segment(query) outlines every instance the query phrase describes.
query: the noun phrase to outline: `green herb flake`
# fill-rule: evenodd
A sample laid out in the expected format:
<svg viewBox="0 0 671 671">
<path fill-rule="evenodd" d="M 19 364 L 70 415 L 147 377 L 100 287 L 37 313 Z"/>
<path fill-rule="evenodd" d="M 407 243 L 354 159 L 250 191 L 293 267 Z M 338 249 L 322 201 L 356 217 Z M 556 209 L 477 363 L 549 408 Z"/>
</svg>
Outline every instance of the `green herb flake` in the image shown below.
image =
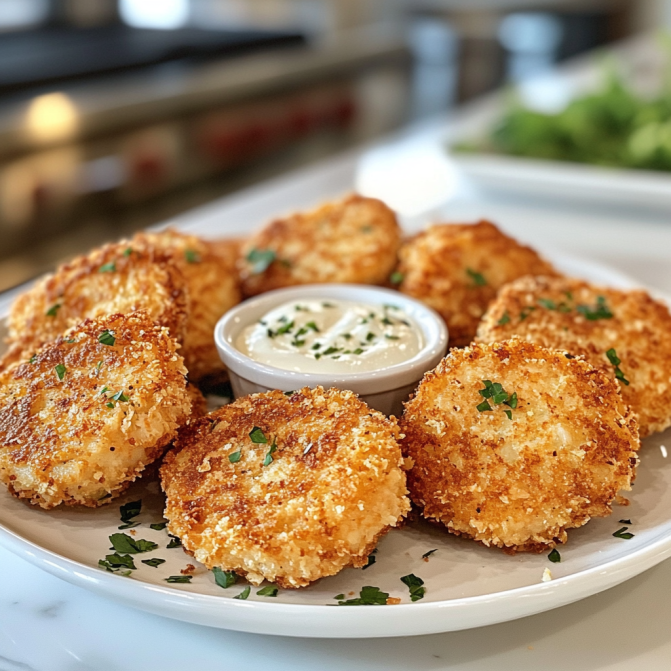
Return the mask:
<svg viewBox="0 0 671 671">
<path fill-rule="evenodd" d="M 175 548 L 182 547 L 182 543 L 181 540 L 177 537 L 170 534 L 169 535 L 170 539 L 171 539 L 166 547 L 167 549 L 171 549 Z"/>
<path fill-rule="evenodd" d="M 360 354 L 364 353 L 365 350 L 359 347 L 359 348 L 354 349 L 352 353 L 356 355 L 360 355 Z"/>
<path fill-rule="evenodd" d="M 112 262 L 101 265 L 98 270 L 99 273 L 109 273 L 116 272 L 116 266 L 115 262 Z"/>
<path fill-rule="evenodd" d="M 388 334 L 385 334 L 385 338 L 389 339 L 390 340 L 397 340 L 401 339 L 397 336 Z"/>
<path fill-rule="evenodd" d="M 248 586 L 243 589 L 244 590 L 234 597 L 233 596 L 234 599 L 245 600 L 249 597 L 251 590 L 251 588 L 252 587 Z"/>
<path fill-rule="evenodd" d="M 200 254 L 196 251 L 192 249 L 184 249 L 184 256 L 187 263 L 192 264 L 201 263 L 201 258 Z"/>
<path fill-rule="evenodd" d="M 103 362 L 102 360 L 101 360 L 97 362 L 96 367 L 96 373 L 100 373 L 99 372 L 102 366 Z"/>
<path fill-rule="evenodd" d="M 548 554 L 548 558 L 550 562 L 555 563 L 560 563 L 561 561 L 561 557 L 559 551 L 555 548 Z"/>
<path fill-rule="evenodd" d="M 473 286 L 478 287 L 482 287 L 487 285 L 487 281 L 482 274 L 470 268 L 467 268 L 466 271 L 467 274 L 473 282 Z"/>
<path fill-rule="evenodd" d="M 233 464 L 239 462 L 241 458 L 241 449 L 236 450 L 238 451 L 229 454 L 228 459 L 229 457 L 229 462 Z"/>
<path fill-rule="evenodd" d="M 257 595 L 261 596 L 272 597 L 276 597 L 278 593 L 278 588 L 272 585 L 267 585 L 256 592 Z"/>
<path fill-rule="evenodd" d="M 62 307 L 60 303 L 57 303 L 52 306 L 46 311 L 46 316 L 52 317 L 56 317 L 58 310 Z"/>
<path fill-rule="evenodd" d="M 137 539 L 137 540 L 126 534 L 120 533 L 116 533 L 109 536 L 110 541 L 112 544 L 112 548 L 118 552 L 133 554 L 143 553 L 152 551 L 159 547 L 156 543 L 142 539 Z"/>
<path fill-rule="evenodd" d="M 189 575 L 181 575 L 177 576 L 170 576 L 164 580 L 169 583 L 178 583 L 180 584 L 191 583 L 191 581 L 193 576 Z"/>
<path fill-rule="evenodd" d="M 437 552 L 437 549 L 433 549 L 429 551 L 428 551 L 422 555 L 422 559 L 428 560 L 428 558 L 436 552 Z"/>
<path fill-rule="evenodd" d="M 557 306 L 555 302 L 551 299 L 539 298 L 537 301 L 540 306 L 549 310 L 556 310 Z"/>
<path fill-rule="evenodd" d="M 99 335 L 98 340 L 101 344 L 109 346 L 113 346 L 115 343 L 115 336 L 107 329 Z"/>
<path fill-rule="evenodd" d="M 268 440 L 263 431 L 260 427 L 255 426 L 249 434 L 249 436 L 253 443 L 258 444 L 267 444 Z"/>
<path fill-rule="evenodd" d="M 626 378 L 623 372 L 619 367 L 621 361 L 618 357 L 615 349 L 611 347 L 606 353 L 607 356 L 610 362 L 615 368 L 614 370 L 616 379 L 620 380 L 625 386 L 629 386 L 630 382 Z"/>
<path fill-rule="evenodd" d="M 374 333 L 370 332 L 368 332 L 366 336 L 366 342 L 370 343 L 371 342 L 376 338 L 376 335 Z"/>
<path fill-rule="evenodd" d="M 132 255 L 133 249 L 130 247 L 129 247 L 124 250 L 123 255 L 125 257 L 130 257 L 131 253 Z"/>
<path fill-rule="evenodd" d="M 626 540 L 633 538 L 635 535 L 627 531 L 628 527 L 624 526 L 612 534 L 614 537 L 624 539 L 628 539 Z"/>
<path fill-rule="evenodd" d="M 317 333 L 321 331 L 320 330 L 314 321 L 309 321 L 305 326 L 310 329 Z"/>
<path fill-rule="evenodd" d="M 337 604 L 341 606 L 360 605 L 386 605 L 389 594 L 381 591 L 378 587 L 372 586 L 364 586 L 360 591 L 359 597 L 347 600 L 340 600 Z"/>
<path fill-rule="evenodd" d="M 265 457 L 263 464 L 264 467 L 270 465 L 273 461 L 273 457 L 272 455 L 276 452 L 277 448 L 277 446 L 274 440 L 268 451 Z"/>
<path fill-rule="evenodd" d="M 120 518 L 124 525 L 117 527 L 120 529 L 131 528 L 139 525 L 139 522 L 133 521 L 133 518 L 139 515 L 141 511 L 142 503 L 141 499 L 136 501 L 129 502 L 120 506 Z"/>
<path fill-rule="evenodd" d="M 155 568 L 163 564 L 166 560 L 159 558 L 153 558 L 145 560 L 141 560 L 142 563 L 154 568 Z"/>
<path fill-rule="evenodd" d="M 335 308 L 336 306 L 335 304 L 328 302 L 322 302 L 322 307 L 327 308 Z"/>
<path fill-rule="evenodd" d="M 276 335 L 282 335 L 288 333 L 293 329 L 294 325 L 294 321 L 293 320 L 291 321 L 286 323 L 282 326 L 276 331 Z"/>
<path fill-rule="evenodd" d="M 510 410 L 504 410 L 505 415 L 509 418 L 508 419 L 512 421 L 512 411 Z"/>
<path fill-rule="evenodd" d="M 509 323 L 510 321 L 510 316 L 508 312 L 509 311 L 505 311 L 503 315 L 497 322 L 498 326 L 503 326 Z"/>
<path fill-rule="evenodd" d="M 476 408 L 479 412 L 483 412 L 492 411 L 492 408 L 487 400 L 484 400 L 484 401 L 476 406 Z"/>
<path fill-rule="evenodd" d="M 389 279 L 391 284 L 396 285 L 398 285 L 402 283 L 404 279 L 404 274 L 400 272 L 396 271 L 392 272 Z"/>
<path fill-rule="evenodd" d="M 65 365 L 61 364 L 58 364 L 55 366 L 55 370 L 59 380 L 62 381 L 64 378 L 66 373 L 66 369 Z"/>
<path fill-rule="evenodd" d="M 28 363 L 33 364 L 35 363 L 36 359 L 36 355 L 32 355 L 30 359 L 29 358 Z"/>
<path fill-rule="evenodd" d="M 411 601 L 414 602 L 424 598 L 426 591 L 423 580 L 413 574 L 410 574 L 399 578 L 409 589 Z"/>
<path fill-rule="evenodd" d="M 115 407 L 115 404 L 111 402 L 107 402 L 105 406 L 111 409 Z"/>
<path fill-rule="evenodd" d="M 631 520 L 627 519 L 623 519 L 619 520 L 620 525 L 621 524 L 632 525 L 632 524 Z"/>
<path fill-rule="evenodd" d="M 161 522 L 159 523 L 154 523 L 150 524 L 150 528 L 157 531 L 160 531 L 165 529 L 167 525 L 167 522 Z"/>
<path fill-rule="evenodd" d="M 336 600 L 341 600 L 345 598 L 345 596 L 342 592 L 341 594 L 337 595 L 334 597 L 332 597 Z"/>
<path fill-rule="evenodd" d="M 368 557 L 367 564 L 361 568 L 364 570 L 375 564 L 376 560 L 376 557 L 374 553 L 371 553 Z"/>
<path fill-rule="evenodd" d="M 212 570 L 217 585 L 225 589 L 231 586 L 237 582 L 238 577 L 236 573 L 232 571 L 225 571 L 215 566 Z"/>
<path fill-rule="evenodd" d="M 246 259 L 252 266 L 252 273 L 259 274 L 265 272 L 276 259 L 276 252 L 270 249 L 261 250 L 253 249 L 247 254 Z"/>
<path fill-rule="evenodd" d="M 124 394 L 123 391 L 119 391 L 111 397 L 113 401 L 127 402 L 129 401 L 129 397 Z"/>
<path fill-rule="evenodd" d="M 327 356 L 333 354 L 340 352 L 344 348 L 339 348 L 331 346 L 324 350 L 323 355 Z"/>
<path fill-rule="evenodd" d="M 587 320 L 594 321 L 602 319 L 608 319 L 613 318 L 613 314 L 608 307 L 604 296 L 598 296 L 594 309 L 587 305 L 577 305 L 576 310 L 584 316 Z"/>
<path fill-rule="evenodd" d="M 528 318 L 531 313 L 536 310 L 536 306 L 526 306 L 521 312 L 519 317 L 520 321 L 524 321 L 527 317 Z"/>
<path fill-rule="evenodd" d="M 112 572 L 116 569 L 124 568 L 133 570 L 137 569 L 132 558 L 129 554 L 121 555 L 117 553 L 106 555 L 105 559 L 99 561 L 99 566 L 101 566 Z"/>
</svg>

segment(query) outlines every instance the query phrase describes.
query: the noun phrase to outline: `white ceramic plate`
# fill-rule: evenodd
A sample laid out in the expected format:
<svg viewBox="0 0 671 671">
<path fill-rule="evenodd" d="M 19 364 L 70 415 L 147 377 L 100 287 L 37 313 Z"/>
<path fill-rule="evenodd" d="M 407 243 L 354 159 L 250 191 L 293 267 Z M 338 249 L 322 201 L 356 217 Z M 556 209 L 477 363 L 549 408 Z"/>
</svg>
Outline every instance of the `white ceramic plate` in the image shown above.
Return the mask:
<svg viewBox="0 0 671 671">
<path fill-rule="evenodd" d="M 165 530 L 152 530 L 148 524 L 161 522 L 163 500 L 156 482 L 136 483 L 123 498 L 98 510 L 64 508 L 46 512 L 11 497 L 3 487 L 0 493 L 0 544 L 37 566 L 76 585 L 144 610 L 185 621 L 248 632 L 307 637 L 377 637 L 426 634 L 488 625 L 552 609 L 602 591 L 636 575 L 671 555 L 671 466 L 659 445 L 671 444 L 671 431 L 646 439 L 630 507 L 617 507 L 611 518 L 594 520 L 584 527 L 570 532 L 568 546 L 560 549 L 562 563 L 551 564 L 545 555 L 522 554 L 512 557 L 459 538 L 420 522 L 392 532 L 380 542 L 375 564 L 366 569 L 347 569 L 304 590 L 281 590 L 276 598 L 258 596 L 254 587 L 248 600 L 233 599 L 245 586 L 244 581 L 226 589 L 217 586 L 212 574 L 178 548 L 167 548 L 170 539 Z M 110 552 L 109 534 L 118 532 L 120 504 L 139 499 L 143 502 L 135 537 L 156 542 L 159 549 L 135 556 L 136 569 L 130 578 L 114 575 L 97 568 L 97 561 Z M 557 265 L 568 273 L 624 288 L 633 283 L 615 271 L 577 259 L 553 258 Z M 334 597 L 342 592 L 350 599 L 365 585 L 371 585 L 402 599 L 402 604 L 373 608 L 337 607 Z M 412 604 L 401 576 L 412 573 L 424 579 L 427 590 L 424 600 Z M 164 579 L 179 572 L 189 564 L 197 565 L 192 584 L 168 584 Z M 611 536 L 627 518 L 635 537 L 627 541 Z M 167 562 L 156 568 L 142 564 L 140 560 L 161 557 Z M 545 568 L 551 569 L 553 581 L 540 582 Z M 428 562 L 421 555 L 436 548 Z"/>
</svg>

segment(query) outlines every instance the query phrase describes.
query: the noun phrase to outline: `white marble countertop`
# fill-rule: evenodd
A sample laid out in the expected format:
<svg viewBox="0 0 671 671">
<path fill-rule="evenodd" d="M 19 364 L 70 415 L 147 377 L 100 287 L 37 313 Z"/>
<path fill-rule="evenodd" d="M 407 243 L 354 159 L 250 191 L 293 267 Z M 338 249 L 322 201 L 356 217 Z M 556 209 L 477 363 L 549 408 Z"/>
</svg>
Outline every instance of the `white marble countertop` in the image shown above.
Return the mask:
<svg viewBox="0 0 671 671">
<path fill-rule="evenodd" d="M 525 619 L 474 630 L 411 638 L 363 640 L 329 640 L 273 637 L 232 632 L 186 624 L 137 611 L 69 585 L 0 549 L 0 671 L 110 671 L 136 669 L 182 670 L 193 665 L 201 671 L 228 669 L 355 670 L 371 669 L 535 670 L 542 668 L 578 671 L 669 670 L 671 663 L 671 561 L 667 561 L 624 584 L 574 604 Z M 439 169 L 444 125 L 430 124 L 402 135 L 384 146 L 352 154 L 254 188 L 186 215 L 175 223 L 214 231 L 223 219 L 241 233 L 276 213 L 306 206 L 356 187 L 383 196 L 386 188 L 392 196 L 400 179 L 413 200 L 399 203 L 406 221 L 445 219 L 465 221 L 487 216 L 517 238 L 547 250 L 577 255 L 611 265 L 652 288 L 671 293 L 671 214 L 660 211 L 643 211 L 601 203 L 575 205 L 571 203 L 485 193 L 455 174 L 451 199 L 438 203 L 431 181 Z"/>
</svg>

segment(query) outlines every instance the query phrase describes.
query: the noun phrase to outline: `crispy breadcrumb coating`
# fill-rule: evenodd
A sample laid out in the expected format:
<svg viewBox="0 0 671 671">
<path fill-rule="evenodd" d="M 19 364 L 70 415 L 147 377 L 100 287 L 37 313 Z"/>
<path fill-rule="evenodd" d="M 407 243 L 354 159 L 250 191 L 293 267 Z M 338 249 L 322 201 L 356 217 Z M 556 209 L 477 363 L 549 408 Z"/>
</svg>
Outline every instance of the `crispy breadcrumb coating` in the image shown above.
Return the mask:
<svg viewBox="0 0 671 671">
<path fill-rule="evenodd" d="M 218 354 L 214 341 L 213 332 L 218 319 L 231 308 L 240 302 L 241 297 L 234 255 L 231 248 L 220 243 L 211 243 L 195 236 L 169 229 L 158 233 L 138 233 L 129 243 L 133 249 L 148 250 L 157 249 L 169 255 L 185 278 L 190 299 L 190 308 L 182 350 L 190 380 L 198 382 L 205 378 L 220 375 L 226 370 Z"/>
<path fill-rule="evenodd" d="M 521 279 L 503 288 L 483 319 L 478 331 L 478 340 L 484 342 L 500 341 L 515 335 L 528 341 L 582 355 L 595 367 L 617 378 L 623 398 L 637 414 L 641 438 L 671 426 L 671 407 L 666 401 L 671 389 L 671 318 L 668 307 L 642 290 L 626 291 L 594 286 L 578 279 L 530 277 Z"/>
<path fill-rule="evenodd" d="M 362 567 L 380 537 L 399 523 L 409 508 L 396 422 L 371 409 L 351 392 L 318 387 L 285 394 L 275 391 L 245 397 L 223 407 L 180 431 L 175 450 L 168 453 L 161 468 L 162 485 L 167 497 L 165 514 L 170 532 L 180 538 L 185 548 L 209 568 L 217 567 L 243 575 L 253 584 L 259 584 L 265 579 L 287 588 L 301 587 L 348 566 Z"/>
<path fill-rule="evenodd" d="M 629 490 L 635 474 L 639 444 L 636 418 L 622 399 L 616 383 L 581 359 L 517 339 L 452 350 L 435 370 L 426 374 L 413 399 L 407 403 L 401 422 L 403 452 L 415 462 L 407 477 L 413 503 L 422 508 L 425 517 L 444 523 L 450 532 L 511 551 L 543 552 L 567 540 L 567 529 L 583 526 L 591 517 L 608 516 L 619 490 Z"/>
<path fill-rule="evenodd" d="M 145 310 L 153 320 L 168 328 L 171 335 L 181 342 L 183 338 L 189 305 L 186 285 L 183 275 L 164 253 L 156 251 L 133 251 L 127 243 L 105 245 L 60 267 L 54 274 L 45 277 L 18 298 L 11 307 L 8 323 L 10 347 L 17 346 L 30 355 L 35 348 L 58 337 L 68 328 L 87 318 L 96 318 L 115 313 L 128 314 L 137 310 Z"/>
<path fill-rule="evenodd" d="M 400 261 L 398 269 L 399 290 L 429 305 L 443 317 L 448 327 L 451 346 L 464 347 L 474 338 L 479 321 L 501 286 L 523 275 L 556 274 L 552 266 L 530 248 L 522 245 L 502 232 L 493 224 L 486 220 L 475 224 L 446 224 L 434 225 L 403 244 L 399 253 Z"/>
<path fill-rule="evenodd" d="M 67 331 L 65 335 L 37 350 L 30 360 L 10 366 L 0 372 L 0 479 L 13 495 L 45 508 L 52 508 L 60 504 L 100 506 L 119 495 L 149 464 L 160 456 L 190 412 L 191 404 L 186 388 L 186 370 L 176 344 L 166 328 L 158 326 L 142 311 L 125 316 L 118 314 L 95 320 L 87 320 Z"/>
<path fill-rule="evenodd" d="M 297 213 L 282 219 L 274 220 L 250 238 L 244 245 L 239 265 L 244 295 L 249 296 L 287 286 L 316 283 L 341 283 L 384 284 L 395 265 L 401 237 L 401 232 L 394 214 L 382 201 L 357 195 L 351 195 L 343 200 L 326 204 L 309 213 Z"/>
</svg>

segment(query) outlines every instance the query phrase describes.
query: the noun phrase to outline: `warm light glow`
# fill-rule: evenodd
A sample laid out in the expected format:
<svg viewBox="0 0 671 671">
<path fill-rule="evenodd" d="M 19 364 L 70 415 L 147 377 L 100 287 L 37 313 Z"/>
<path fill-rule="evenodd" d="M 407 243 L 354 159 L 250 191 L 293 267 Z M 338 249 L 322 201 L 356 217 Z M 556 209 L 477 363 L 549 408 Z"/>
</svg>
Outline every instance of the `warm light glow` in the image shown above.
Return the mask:
<svg viewBox="0 0 671 671">
<path fill-rule="evenodd" d="M 67 139 L 73 136 L 77 130 L 79 119 L 79 114 L 74 104 L 69 97 L 62 93 L 51 93 L 34 98 L 28 108 L 26 118 L 26 127 L 31 138 L 39 142 L 49 142 Z"/>
<path fill-rule="evenodd" d="M 365 153 L 357 167 L 356 184 L 357 191 L 364 195 L 381 199 L 400 214 L 407 216 L 416 216 L 427 212 L 449 200 L 455 193 L 457 186 L 457 174 L 454 166 L 441 148 L 433 143 L 413 140 L 401 142 L 373 149 Z"/>
<path fill-rule="evenodd" d="M 119 9 L 122 20 L 130 26 L 138 28 L 163 29 L 174 29 L 182 27 L 187 23 L 189 16 L 189 0 L 120 0 Z"/>
</svg>

